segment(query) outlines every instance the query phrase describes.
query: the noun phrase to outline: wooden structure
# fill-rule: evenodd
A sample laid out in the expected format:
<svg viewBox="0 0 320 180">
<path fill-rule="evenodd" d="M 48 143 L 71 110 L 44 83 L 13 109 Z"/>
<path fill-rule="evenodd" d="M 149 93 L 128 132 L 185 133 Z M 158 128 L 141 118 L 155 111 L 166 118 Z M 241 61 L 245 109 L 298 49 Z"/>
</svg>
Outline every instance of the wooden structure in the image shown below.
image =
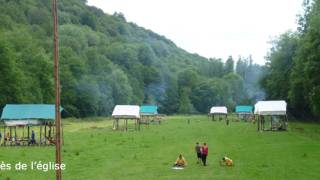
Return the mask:
<svg viewBox="0 0 320 180">
<path fill-rule="evenodd" d="M 119 130 L 119 124 L 120 120 L 123 120 L 125 127 L 126 132 L 128 129 L 128 120 L 130 120 L 134 121 L 135 130 L 140 130 L 140 107 L 135 105 L 116 105 L 113 111 L 112 116 L 114 120 L 113 125 L 113 129 L 115 130 Z"/>
<path fill-rule="evenodd" d="M 0 130 L 2 135 L 1 141 L 0 139 L 1 146 L 13 146 L 17 145 L 21 146 L 26 145 L 54 145 L 55 143 L 54 132 L 55 134 L 55 125 L 53 122 L 43 121 L 44 122 L 39 121 L 42 123 L 36 124 L 14 125 L 7 125 L 3 124 L 0 126 Z M 33 130 L 36 134 L 36 135 L 35 143 L 30 142 L 32 141 L 31 135 Z"/>
<path fill-rule="evenodd" d="M 253 117 L 253 106 L 245 105 L 238 105 L 240 106 L 236 106 L 235 113 L 236 113 L 239 120 L 243 120 L 247 121 Z"/>
<path fill-rule="evenodd" d="M 227 124 L 229 123 L 228 120 L 228 116 L 227 107 L 223 106 L 213 106 L 210 110 L 209 115 L 208 113 L 208 117 L 211 117 L 213 122 L 214 120 L 215 122 L 215 117 L 218 117 L 219 121 L 223 118 L 222 117 L 225 119 Z"/>
<path fill-rule="evenodd" d="M 161 117 L 163 117 L 159 114 L 158 113 L 158 107 L 154 105 L 142 105 L 140 108 L 140 116 L 141 114 L 140 124 L 144 124 L 148 125 L 152 122 L 156 123 L 161 124 Z"/>
<path fill-rule="evenodd" d="M 281 101 L 260 101 L 255 104 L 255 108 L 254 113 L 258 123 L 258 131 L 263 131 L 267 130 L 274 131 L 283 130 L 287 130 L 288 123 L 288 119 L 286 111 L 287 104 L 285 101 L 279 100 Z"/>
<path fill-rule="evenodd" d="M 56 150 L 55 155 L 56 159 L 55 163 L 56 162 L 60 167 L 62 162 L 61 151 L 61 139 L 63 144 L 63 130 L 62 128 L 63 126 L 61 122 L 61 112 L 60 108 L 61 100 L 60 102 L 61 89 L 60 85 L 59 64 L 59 52 L 58 31 L 58 7 L 57 0 L 52 0 L 52 6 L 53 28 L 53 51 L 54 69 L 53 67 L 54 73 L 54 78 L 55 100 L 55 119 L 56 125 L 55 123 L 56 128 L 55 139 L 56 139 L 55 144 Z M 61 180 L 62 178 L 62 173 L 61 168 L 57 168 L 56 171 L 56 180 Z"/>
<path fill-rule="evenodd" d="M 55 145 L 55 120 L 54 122 L 55 114 L 55 106 L 50 104 L 9 104 L 4 107 L 3 112 L 1 117 L 2 123 L 0 127 L 0 133 L 3 135 L 0 141 L 2 146 L 6 146 L 8 145 L 12 146 L 17 145 Z M 32 139 L 32 130 L 35 134 L 35 139 Z"/>
</svg>

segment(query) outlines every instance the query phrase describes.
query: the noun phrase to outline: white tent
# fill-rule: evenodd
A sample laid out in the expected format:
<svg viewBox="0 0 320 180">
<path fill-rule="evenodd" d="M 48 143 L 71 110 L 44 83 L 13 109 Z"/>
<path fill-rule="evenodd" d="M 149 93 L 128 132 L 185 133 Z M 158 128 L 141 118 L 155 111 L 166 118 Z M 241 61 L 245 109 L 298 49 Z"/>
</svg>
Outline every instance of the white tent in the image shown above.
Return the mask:
<svg viewBox="0 0 320 180">
<path fill-rule="evenodd" d="M 120 118 L 127 119 L 136 119 L 140 118 L 140 107 L 136 105 L 116 105 L 113 111 L 112 116 L 114 118 L 115 118 L 122 119 Z"/>
<path fill-rule="evenodd" d="M 261 115 L 286 115 L 286 111 L 287 103 L 285 101 L 281 100 L 277 101 L 258 101 L 255 105 L 255 107 L 254 114 Z"/>
<path fill-rule="evenodd" d="M 227 114 L 227 107 L 223 106 L 213 106 L 210 110 L 210 114 Z"/>
<path fill-rule="evenodd" d="M 20 126 L 35 125 L 39 125 L 43 122 L 42 121 L 36 120 L 7 120 L 9 121 L 4 121 L 6 126 Z"/>
</svg>

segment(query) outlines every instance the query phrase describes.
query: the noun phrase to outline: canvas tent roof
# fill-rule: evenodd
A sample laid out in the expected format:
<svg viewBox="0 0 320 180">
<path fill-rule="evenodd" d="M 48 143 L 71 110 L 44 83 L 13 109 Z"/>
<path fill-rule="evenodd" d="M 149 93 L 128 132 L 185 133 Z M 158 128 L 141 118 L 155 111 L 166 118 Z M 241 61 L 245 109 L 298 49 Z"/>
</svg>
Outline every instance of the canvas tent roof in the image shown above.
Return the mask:
<svg viewBox="0 0 320 180">
<path fill-rule="evenodd" d="M 140 118 L 140 107 L 135 105 L 116 105 L 113 111 L 112 116 L 112 117 L 117 118 L 131 119 L 135 119 Z"/>
<path fill-rule="evenodd" d="M 227 107 L 223 106 L 213 106 L 210 110 L 210 114 L 227 114 Z"/>
<path fill-rule="evenodd" d="M 287 103 L 285 101 L 281 100 L 277 101 L 258 101 L 255 105 L 255 107 L 254 114 L 263 115 L 286 115 L 286 111 Z"/>
<path fill-rule="evenodd" d="M 14 120 L 41 120 L 55 120 L 55 105 L 51 104 L 7 104 L 4 108 L 1 117 L 2 120 L 7 120 L 5 121 Z M 61 107 L 61 111 L 63 110 Z"/>
<path fill-rule="evenodd" d="M 42 124 L 43 121 L 37 120 L 5 120 L 4 122 L 6 126 L 22 126 L 33 125 L 37 125 Z"/>
<path fill-rule="evenodd" d="M 26 125 L 34 125 L 41 124 L 42 121 L 54 121 L 55 119 L 55 105 L 51 104 L 7 104 L 4 108 L 1 116 L 1 120 L 5 120 L 4 121 L 7 126 Z M 63 108 L 61 108 L 62 112 Z"/>
<path fill-rule="evenodd" d="M 253 106 L 249 106 L 239 105 L 240 106 L 236 106 L 236 113 L 252 113 L 253 109 Z"/>
<path fill-rule="evenodd" d="M 154 105 L 142 105 L 140 109 L 141 114 L 144 115 L 155 115 L 159 113 L 157 111 L 158 107 Z"/>
</svg>

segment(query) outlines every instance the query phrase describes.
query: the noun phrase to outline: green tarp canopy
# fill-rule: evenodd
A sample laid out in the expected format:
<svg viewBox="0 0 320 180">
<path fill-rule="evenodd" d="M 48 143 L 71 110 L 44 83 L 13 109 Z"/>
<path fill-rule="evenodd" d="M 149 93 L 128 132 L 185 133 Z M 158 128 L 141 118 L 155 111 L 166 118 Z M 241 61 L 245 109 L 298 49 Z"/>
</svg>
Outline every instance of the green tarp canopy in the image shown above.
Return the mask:
<svg viewBox="0 0 320 180">
<path fill-rule="evenodd" d="M 157 109 L 158 111 L 158 107 L 154 105 L 142 105 L 140 109 L 140 113 L 143 115 L 154 115 L 158 114 Z"/>
<path fill-rule="evenodd" d="M 5 121 L 12 120 L 25 120 L 29 119 L 42 120 L 55 120 L 55 105 L 51 104 L 7 104 L 4 108 L 1 116 L 1 120 L 7 120 Z M 60 107 L 60 111 L 64 110 Z"/>
<path fill-rule="evenodd" d="M 252 113 L 253 111 L 253 106 L 246 106 L 242 105 L 240 106 L 236 106 L 236 113 Z"/>
</svg>

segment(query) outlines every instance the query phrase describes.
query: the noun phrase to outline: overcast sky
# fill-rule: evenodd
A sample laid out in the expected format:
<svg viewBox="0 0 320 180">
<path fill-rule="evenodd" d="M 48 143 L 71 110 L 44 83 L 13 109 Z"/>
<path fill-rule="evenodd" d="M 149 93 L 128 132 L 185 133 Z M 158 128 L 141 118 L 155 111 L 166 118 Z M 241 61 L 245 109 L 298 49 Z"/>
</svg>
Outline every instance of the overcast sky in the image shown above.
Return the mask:
<svg viewBox="0 0 320 180">
<path fill-rule="evenodd" d="M 302 4 L 303 0 L 88 0 L 88 5 L 93 5 L 103 10 L 110 15 L 116 12 L 122 12 L 127 20 L 166 37 L 174 42 L 178 46 L 192 53 L 196 53 L 207 58 L 214 57 L 226 59 L 231 54 L 236 61 L 239 55 L 246 57 L 252 55 L 254 62 L 261 64 L 265 62 L 264 57 L 270 47 L 269 43 L 270 39 L 288 30 L 296 30 L 296 15 L 302 12 Z"/>
</svg>

